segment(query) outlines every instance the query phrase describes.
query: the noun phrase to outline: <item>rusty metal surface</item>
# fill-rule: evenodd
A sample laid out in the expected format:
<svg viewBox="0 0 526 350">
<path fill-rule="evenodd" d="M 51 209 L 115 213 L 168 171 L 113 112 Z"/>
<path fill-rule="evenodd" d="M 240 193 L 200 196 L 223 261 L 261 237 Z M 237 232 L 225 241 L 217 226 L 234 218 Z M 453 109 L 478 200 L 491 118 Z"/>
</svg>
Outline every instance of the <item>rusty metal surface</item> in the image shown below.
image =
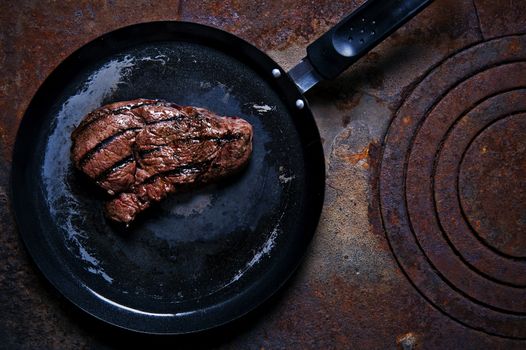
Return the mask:
<svg viewBox="0 0 526 350">
<path fill-rule="evenodd" d="M 521 178 L 526 167 L 526 112 L 526 105 L 524 102 L 521 111 L 497 119 L 480 131 L 466 150 L 459 176 L 459 183 L 460 201 L 466 217 L 469 223 L 485 242 L 489 246 L 508 256 L 519 258 L 526 258 L 526 216 L 526 186 L 517 186 L 516 180 Z M 517 107 L 526 99 L 524 88 L 522 94 L 517 96 L 517 101 L 509 103 Z M 526 280 L 526 271 L 523 271 L 522 280 Z"/>
<path fill-rule="evenodd" d="M 526 59 L 526 35 L 489 40 L 461 51 L 442 62 L 427 74 L 404 100 L 391 125 L 386 139 L 381 166 L 379 189 L 383 221 L 393 252 L 404 271 L 422 294 L 450 317 L 469 326 L 487 333 L 507 337 L 526 338 L 526 260 L 504 254 L 515 254 L 522 237 L 515 230 L 489 233 L 481 227 L 515 220 L 514 225 L 520 224 L 526 209 L 520 197 L 513 193 L 524 193 L 523 176 L 517 168 L 525 165 L 520 128 L 502 132 L 502 128 L 519 126 L 526 105 L 524 96 Z M 485 167 L 486 163 L 496 163 L 497 157 L 500 166 L 490 169 Z M 496 139 L 495 131 L 502 139 L 490 143 L 488 138 Z M 477 218 L 484 218 L 483 222 L 477 222 Z M 510 180 L 516 185 L 508 185 Z"/>
<path fill-rule="evenodd" d="M 526 28 L 524 26 L 526 19 L 526 11 L 524 11 L 524 2 L 519 0 L 511 0 L 504 4 L 502 2 L 490 0 L 477 0 L 475 3 L 477 13 L 480 20 L 480 25 L 481 31 L 486 39 L 506 35 L 524 33 L 526 32 Z"/>
<path fill-rule="evenodd" d="M 513 34 L 526 32 L 525 1 L 438 0 L 334 82 L 325 82 L 308 94 L 322 136 L 328 165 L 327 197 L 318 232 L 303 265 L 283 291 L 254 314 L 230 326 L 208 334 L 188 337 L 161 338 L 127 334 L 90 319 L 63 300 L 40 276 L 22 247 L 9 209 L 8 190 L 10 156 L 18 124 L 34 92 L 53 68 L 75 49 L 103 33 L 128 24 L 156 20 L 186 20 L 212 25 L 231 31 L 260 47 L 288 69 L 303 56 L 305 46 L 362 1 L 178 1 L 103 1 L 49 2 L 27 1 L 0 4 L 0 195 L 0 348 L 106 348 L 133 344 L 177 346 L 191 348 L 209 346 L 228 348 L 298 348 L 523 349 L 526 343 L 509 337 L 526 337 L 526 269 L 524 231 L 524 175 L 526 36 Z"/>
</svg>

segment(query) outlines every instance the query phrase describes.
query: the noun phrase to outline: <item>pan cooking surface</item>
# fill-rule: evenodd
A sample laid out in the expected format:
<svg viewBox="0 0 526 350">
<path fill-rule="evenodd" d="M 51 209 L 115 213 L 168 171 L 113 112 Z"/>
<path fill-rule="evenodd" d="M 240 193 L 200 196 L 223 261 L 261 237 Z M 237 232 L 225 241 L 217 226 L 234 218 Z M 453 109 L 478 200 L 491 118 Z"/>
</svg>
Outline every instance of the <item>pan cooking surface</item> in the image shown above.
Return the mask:
<svg viewBox="0 0 526 350">
<path fill-rule="evenodd" d="M 17 217 L 24 240 L 39 266 L 65 295 L 74 300 L 85 293 L 91 301 L 80 302 L 80 306 L 89 312 L 118 325 L 144 331 L 175 332 L 206 328 L 225 319 L 204 324 L 169 326 L 161 318 L 183 319 L 225 303 L 254 288 L 263 279 L 282 270 L 290 274 L 294 265 L 278 267 L 279 261 L 297 250 L 294 246 L 298 240 L 309 240 L 310 236 L 301 237 L 300 225 L 305 208 L 303 204 L 308 193 L 303 145 L 298 131 L 282 98 L 259 73 L 221 50 L 196 42 L 167 40 L 153 43 L 143 42 L 95 58 L 59 77 L 60 88 L 44 91 L 47 102 L 29 110 L 19 133 L 15 157 L 23 166 L 15 167 L 13 195 L 18 204 L 25 202 L 25 212 L 17 211 Z M 75 169 L 70 161 L 70 134 L 86 113 L 104 104 L 137 98 L 155 98 L 209 109 L 221 115 L 242 117 L 254 126 L 253 154 L 249 165 L 240 173 L 224 181 L 190 192 L 172 195 L 146 212 L 127 230 L 113 226 L 103 216 L 102 207 L 105 194 Z M 112 315 L 112 310 L 139 318 L 144 317 L 156 318 L 154 326 L 136 326 L 119 316 Z M 253 307 L 237 305 L 238 310 L 225 312 L 240 315 Z M 37 258 L 30 248 L 35 245 L 42 246 Z M 52 278 L 44 265 L 52 265 Z M 278 286 L 285 280 L 275 275 Z M 31 223 L 24 221 L 27 215 L 32 215 Z M 270 295 L 261 295 L 261 301 Z M 100 304 L 107 306 L 101 311 Z"/>
<path fill-rule="evenodd" d="M 277 124 L 284 124 L 281 129 L 290 129 L 287 118 L 280 114 L 285 108 L 274 95 L 263 101 L 265 83 L 251 78 L 252 89 L 244 89 L 248 77 L 255 74 L 232 59 L 214 50 L 193 44 L 169 43 L 134 49 L 112 57 L 81 75 L 60 96 L 56 111 L 50 113 L 48 133 L 42 135 L 41 182 L 43 189 L 41 200 L 50 215 L 47 219 L 58 228 L 55 239 L 65 239 L 69 254 L 80 263 L 82 279 L 97 280 L 103 289 L 107 285 L 121 293 L 124 301 L 131 295 L 137 301 L 143 298 L 174 302 L 203 297 L 217 291 L 242 277 L 244 272 L 270 252 L 279 232 L 279 219 L 286 209 L 287 194 L 303 175 L 296 173 L 298 163 L 292 164 L 286 155 L 298 153 L 293 143 L 287 144 Z M 185 105 L 205 107 L 222 115 L 243 117 L 254 126 L 254 149 L 248 169 L 226 183 L 212 185 L 199 191 L 171 196 L 146 214 L 145 218 L 127 232 L 120 232 L 110 227 L 102 215 L 102 197 L 93 195 L 93 188 L 73 169 L 69 158 L 71 132 L 85 114 L 97 107 L 110 102 L 133 99 L 138 97 L 159 98 Z M 280 143 L 271 143 L 274 138 Z"/>
</svg>

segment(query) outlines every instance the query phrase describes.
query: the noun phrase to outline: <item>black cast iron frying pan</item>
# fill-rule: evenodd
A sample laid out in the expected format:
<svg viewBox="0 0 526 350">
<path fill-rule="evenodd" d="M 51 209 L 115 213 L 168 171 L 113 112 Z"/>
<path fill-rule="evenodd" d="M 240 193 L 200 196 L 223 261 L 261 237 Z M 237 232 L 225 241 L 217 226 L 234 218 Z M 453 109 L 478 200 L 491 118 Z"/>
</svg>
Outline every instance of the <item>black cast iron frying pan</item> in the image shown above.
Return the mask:
<svg viewBox="0 0 526 350">
<path fill-rule="evenodd" d="M 31 256 L 47 278 L 65 297 L 90 314 L 104 321 L 130 330 L 152 333 L 177 334 L 203 330 L 229 322 L 249 312 L 275 292 L 297 267 L 315 230 L 323 202 L 324 184 L 324 159 L 319 134 L 303 93 L 321 79 L 332 79 L 428 4 L 429 0 L 388 1 L 371 0 L 307 48 L 307 57 L 288 74 L 266 55 L 248 43 L 228 33 L 198 24 L 178 22 L 156 22 L 135 25 L 114 31 L 89 43 L 71 55 L 50 75 L 33 98 L 20 125 L 13 156 L 12 181 L 12 203 L 20 233 Z M 222 115 L 239 116 L 249 121 L 255 129 L 253 155 L 248 168 L 236 177 L 191 193 L 172 196 L 147 212 L 126 232 L 115 229 L 104 218 L 101 210 L 103 195 L 86 179 L 74 171 L 69 159 L 70 133 L 85 114 L 103 104 L 140 97 L 163 99 L 181 104 L 205 107 Z"/>
</svg>

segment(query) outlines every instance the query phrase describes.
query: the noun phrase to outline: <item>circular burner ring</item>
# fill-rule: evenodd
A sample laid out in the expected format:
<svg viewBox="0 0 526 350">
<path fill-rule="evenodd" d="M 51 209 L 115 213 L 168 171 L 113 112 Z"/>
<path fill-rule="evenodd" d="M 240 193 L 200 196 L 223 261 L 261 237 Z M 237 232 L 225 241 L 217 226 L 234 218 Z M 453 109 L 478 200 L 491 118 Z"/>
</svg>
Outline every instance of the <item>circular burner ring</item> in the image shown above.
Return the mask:
<svg viewBox="0 0 526 350">
<path fill-rule="evenodd" d="M 505 37 L 480 43 L 465 49 L 440 63 L 427 74 L 404 100 L 394 116 L 384 143 L 379 182 L 380 204 L 384 228 L 392 250 L 400 266 L 412 283 L 427 300 L 454 319 L 468 326 L 491 334 L 514 338 L 526 338 L 526 260 L 522 253 L 524 238 L 506 222 L 506 215 L 520 221 L 526 209 L 522 196 L 526 173 L 520 171 L 523 157 L 516 162 L 513 154 L 508 153 L 523 146 L 524 130 L 509 131 L 499 123 L 514 127 L 523 125 L 526 113 L 526 35 Z M 501 190 L 511 192 L 502 194 L 508 202 L 502 208 L 484 199 L 495 198 L 491 185 L 499 184 L 499 179 L 487 179 L 483 176 L 501 158 L 508 162 L 495 174 L 503 174 L 507 181 L 516 178 L 518 189 L 508 184 L 501 186 Z M 484 152 L 475 153 L 473 146 L 491 152 L 491 158 Z M 507 142 L 500 142 L 496 134 L 505 136 Z"/>
</svg>

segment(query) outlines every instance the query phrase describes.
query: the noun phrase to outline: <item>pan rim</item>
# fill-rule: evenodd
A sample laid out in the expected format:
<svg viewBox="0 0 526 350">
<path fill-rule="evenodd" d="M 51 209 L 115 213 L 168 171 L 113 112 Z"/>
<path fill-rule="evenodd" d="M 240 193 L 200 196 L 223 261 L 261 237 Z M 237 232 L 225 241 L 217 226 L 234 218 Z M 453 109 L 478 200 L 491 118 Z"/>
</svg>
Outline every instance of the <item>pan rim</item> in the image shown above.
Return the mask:
<svg viewBox="0 0 526 350">
<path fill-rule="evenodd" d="M 12 153 L 12 161 L 10 185 L 10 202 L 17 229 L 27 251 L 40 271 L 57 291 L 72 304 L 99 320 L 130 331 L 151 334 L 182 334 L 199 332 L 220 326 L 240 318 L 258 307 L 278 291 L 290 277 L 302 261 L 307 247 L 312 239 L 320 216 L 323 203 L 325 178 L 325 162 L 318 130 L 307 102 L 287 73 L 276 79 L 271 70 L 277 68 L 284 72 L 282 68 L 263 52 L 244 40 L 223 30 L 197 23 L 178 21 L 155 21 L 135 24 L 117 29 L 88 42 L 71 54 L 56 67 L 52 71 L 40 86 L 29 104 L 19 125 Z M 256 67 L 258 72 L 265 72 L 264 76 L 272 87 L 277 90 L 287 106 L 302 139 L 302 146 L 306 161 L 306 183 L 311 185 L 302 213 L 306 219 L 299 231 L 303 231 L 305 237 L 293 257 L 289 258 L 289 265 L 280 267 L 278 271 L 279 280 L 258 289 L 264 281 L 259 280 L 241 293 L 221 304 L 217 304 L 205 309 L 197 310 L 198 318 L 193 318 L 193 322 L 188 322 L 187 316 L 174 316 L 177 322 L 170 322 L 174 317 L 149 316 L 117 307 L 108 310 L 108 303 L 100 304 L 102 299 L 82 300 L 87 296 L 95 297 L 89 291 L 89 287 L 71 279 L 49 261 L 46 260 L 48 253 L 36 246 L 35 234 L 42 233 L 40 225 L 34 225 L 39 219 L 28 220 L 23 214 L 25 205 L 23 198 L 28 198 L 16 195 L 23 190 L 24 163 L 19 154 L 24 154 L 24 130 L 31 127 L 29 118 L 46 97 L 47 87 L 52 86 L 70 69 L 94 46 L 99 46 L 112 37 L 125 37 L 135 32 L 143 30 L 148 27 L 159 30 L 164 29 L 172 30 L 174 34 L 183 33 L 194 35 L 201 39 L 204 34 L 224 51 L 231 47 L 236 47 L 237 53 L 243 56 L 243 63 Z M 225 304 L 238 302 L 236 309 L 228 313 L 224 313 Z M 298 109 L 294 103 L 301 98 L 304 102 L 303 109 Z M 256 297 L 256 303 L 250 300 Z"/>
</svg>

